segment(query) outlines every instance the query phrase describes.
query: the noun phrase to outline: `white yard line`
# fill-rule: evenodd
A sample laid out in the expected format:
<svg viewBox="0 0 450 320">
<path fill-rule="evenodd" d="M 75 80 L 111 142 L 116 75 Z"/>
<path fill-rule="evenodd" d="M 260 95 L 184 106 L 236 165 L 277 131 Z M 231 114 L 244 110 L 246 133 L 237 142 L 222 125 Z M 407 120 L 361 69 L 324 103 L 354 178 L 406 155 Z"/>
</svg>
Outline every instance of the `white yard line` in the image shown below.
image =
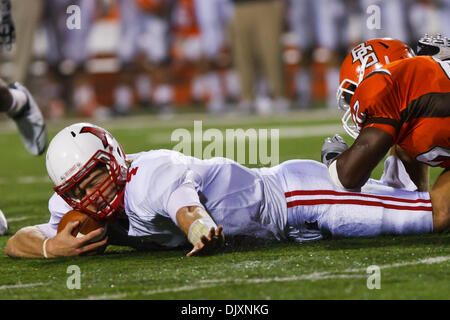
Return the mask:
<svg viewBox="0 0 450 320">
<path fill-rule="evenodd" d="M 435 257 L 418 260 L 417 261 L 405 262 L 398 263 L 387 265 L 379 265 L 380 269 L 384 269 L 400 267 L 407 266 L 422 264 L 429 264 L 445 262 L 450 260 L 450 256 L 443 256 L 441 257 Z M 343 271 L 346 272 L 350 272 L 348 273 L 355 272 L 359 272 L 364 271 L 367 269 L 365 268 L 358 268 L 356 269 L 347 269 Z"/>
<path fill-rule="evenodd" d="M 178 292 L 187 291 L 191 291 L 199 289 L 213 287 L 217 286 L 217 284 L 202 284 L 198 285 L 194 285 L 171 288 L 153 290 L 140 292 L 139 295 L 144 296 L 152 295 L 161 293 Z M 131 294 L 128 293 L 124 293 L 120 294 L 107 295 L 95 296 L 90 296 L 86 299 L 88 300 L 101 300 L 120 299 L 124 298 Z"/>
<path fill-rule="evenodd" d="M 13 289 L 27 288 L 39 286 L 45 285 L 45 283 L 40 283 L 41 282 L 37 283 L 23 284 L 7 285 L 4 285 L 0 286 L 0 290 Z"/>
<path fill-rule="evenodd" d="M 268 116 L 229 114 L 218 116 L 205 113 L 193 113 L 176 115 L 172 118 L 168 119 L 153 115 L 139 115 L 120 118 L 116 118 L 104 120 L 100 119 L 90 119 L 89 122 L 102 126 L 109 130 L 118 129 L 153 128 L 168 128 L 187 127 L 192 126 L 194 120 L 200 120 L 209 126 L 222 126 L 230 125 L 230 126 L 254 124 L 259 126 L 265 124 L 269 125 L 275 122 L 286 123 L 298 121 L 300 125 L 309 121 L 317 121 L 335 119 L 339 124 L 342 114 L 338 109 L 334 110 L 319 109 L 319 110 L 294 111 L 280 115 L 276 114 Z M 47 120 L 47 127 L 52 130 L 59 130 L 71 124 L 79 122 L 87 122 L 83 119 L 72 118 L 61 120 Z M 3 119 L 0 123 L 0 133 L 9 133 L 18 132 L 14 122 L 9 119 Z"/>
<path fill-rule="evenodd" d="M 30 184 L 47 183 L 51 183 L 51 181 L 48 176 L 18 176 L 20 177 L 10 178 L 1 178 L 0 181 L 0 185 L 19 184 Z"/>
<path fill-rule="evenodd" d="M 257 283 L 287 282 L 298 281 L 302 281 L 306 280 L 313 281 L 335 279 L 348 279 L 367 278 L 367 274 L 347 274 L 350 273 L 365 272 L 368 268 L 353 268 L 351 269 L 346 269 L 338 273 L 333 274 L 332 272 L 320 272 L 296 276 L 284 277 L 262 278 L 244 279 L 235 278 L 211 280 L 202 280 L 196 285 L 194 285 L 154 290 L 140 292 L 138 295 L 143 296 L 148 296 L 163 293 L 190 291 L 216 286 L 223 283 Z M 385 269 L 422 264 L 429 264 L 445 262 L 450 260 L 450 256 L 444 256 L 440 257 L 435 257 L 413 261 L 384 265 L 379 265 L 380 269 Z M 126 298 L 130 293 L 123 293 L 121 294 L 94 296 L 90 296 L 86 299 L 98 300 L 96 299 L 119 299 Z"/>
<path fill-rule="evenodd" d="M 16 181 L 20 184 L 27 184 L 44 183 L 51 182 L 51 181 L 48 176 L 20 176 L 22 177 L 17 177 Z"/>
<path fill-rule="evenodd" d="M 277 129 L 279 133 L 279 139 L 296 138 L 313 137 L 318 136 L 329 135 L 333 135 L 336 133 L 345 134 L 345 130 L 343 129 L 342 125 L 338 124 L 324 124 L 326 125 L 304 126 L 294 126 L 274 128 L 273 126 L 268 127 L 267 133 L 268 135 L 267 137 L 270 141 L 271 137 L 271 129 Z M 160 133 L 158 134 L 154 134 L 148 135 L 147 141 L 150 143 L 156 143 L 160 144 L 169 143 L 175 144 L 181 141 L 171 141 L 171 134 L 167 133 Z M 189 127 L 184 128 L 190 130 L 191 134 L 194 131 L 193 124 Z M 256 136 L 251 136 L 247 139 L 250 141 L 254 140 L 254 138 L 259 138 Z M 220 137 L 214 137 L 217 139 L 213 142 L 221 142 Z M 220 131 L 225 138 L 225 129 Z M 202 133 L 204 133 L 209 129 L 202 129 Z M 196 141 L 193 136 L 192 142 L 197 142 Z M 205 145 L 210 142 L 205 141 Z M 244 129 L 245 132 L 248 129 Z M 232 129 L 236 129 L 235 127 Z"/>
<path fill-rule="evenodd" d="M 37 217 L 35 216 L 23 216 L 21 217 L 7 218 L 7 221 L 8 223 L 13 222 L 21 221 L 31 219 Z"/>
<path fill-rule="evenodd" d="M 227 279 L 207 280 L 201 280 L 200 283 L 219 283 L 228 282 L 251 283 L 278 282 L 284 282 L 304 280 L 320 280 L 334 278 L 336 277 L 341 278 L 345 278 L 345 273 L 351 273 L 364 272 L 368 269 L 367 268 L 362 268 L 346 269 L 342 271 L 338 274 L 330 272 L 322 272 L 305 275 L 286 277 L 282 277 L 255 279 L 241 279 L 231 278 Z M 405 262 L 379 266 L 380 269 L 386 269 L 407 266 L 422 264 L 428 264 L 439 263 L 444 262 L 450 260 L 450 256 L 445 256 L 443 257 L 436 257 L 418 260 L 417 261 Z M 367 277 L 365 274 L 359 277 Z"/>
</svg>

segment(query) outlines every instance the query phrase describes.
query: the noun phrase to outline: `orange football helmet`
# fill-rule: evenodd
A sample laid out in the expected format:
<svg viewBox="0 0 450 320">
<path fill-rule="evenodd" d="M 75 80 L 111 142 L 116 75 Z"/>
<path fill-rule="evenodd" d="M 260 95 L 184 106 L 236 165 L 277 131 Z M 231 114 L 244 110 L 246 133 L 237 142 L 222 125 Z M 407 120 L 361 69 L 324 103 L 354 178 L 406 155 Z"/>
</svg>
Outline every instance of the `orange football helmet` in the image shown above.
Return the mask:
<svg viewBox="0 0 450 320">
<path fill-rule="evenodd" d="M 377 38 L 361 43 L 354 47 L 344 60 L 340 70 L 340 84 L 337 90 L 337 100 L 339 108 L 345 111 L 342 121 L 345 130 L 354 138 L 358 137 L 359 132 L 354 124 L 350 122 L 352 118 L 351 116 L 350 101 L 357 87 L 366 76 L 372 72 L 380 69 L 391 62 L 402 59 L 413 57 L 415 56 L 414 52 L 409 46 L 398 40 L 390 38 Z"/>
</svg>

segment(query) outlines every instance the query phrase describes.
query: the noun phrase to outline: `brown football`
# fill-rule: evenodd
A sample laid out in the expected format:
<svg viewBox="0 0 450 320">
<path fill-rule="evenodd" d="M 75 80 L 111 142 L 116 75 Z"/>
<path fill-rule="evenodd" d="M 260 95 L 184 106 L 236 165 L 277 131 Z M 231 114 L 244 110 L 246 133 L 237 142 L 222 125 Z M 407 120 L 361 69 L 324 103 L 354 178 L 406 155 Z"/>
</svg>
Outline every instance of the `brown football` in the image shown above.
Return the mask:
<svg viewBox="0 0 450 320">
<path fill-rule="evenodd" d="M 69 222 L 80 221 L 77 227 L 72 230 L 72 235 L 75 237 L 81 237 L 103 226 L 104 230 L 101 235 L 95 238 L 91 242 L 97 242 L 102 240 L 106 236 L 107 226 L 106 222 L 101 220 L 96 219 L 89 215 L 80 211 L 75 210 L 71 210 L 64 215 L 60 221 L 58 225 L 57 233 L 61 232 Z M 98 254 L 102 254 L 105 250 L 107 245 L 103 245 L 105 246 L 100 247 L 94 251 L 88 253 L 89 255 Z"/>
</svg>

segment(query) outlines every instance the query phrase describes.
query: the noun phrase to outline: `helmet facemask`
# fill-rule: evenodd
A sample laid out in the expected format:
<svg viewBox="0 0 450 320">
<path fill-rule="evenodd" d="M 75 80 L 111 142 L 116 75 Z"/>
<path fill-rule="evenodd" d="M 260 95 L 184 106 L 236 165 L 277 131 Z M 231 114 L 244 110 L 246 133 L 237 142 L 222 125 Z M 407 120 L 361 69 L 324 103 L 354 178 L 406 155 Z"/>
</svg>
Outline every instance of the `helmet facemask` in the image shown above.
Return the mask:
<svg viewBox="0 0 450 320">
<path fill-rule="evenodd" d="M 359 128 L 355 124 L 352 118 L 352 114 L 350 104 L 357 87 L 361 83 L 364 78 L 367 63 L 369 57 L 366 57 L 363 61 L 361 65 L 359 73 L 358 82 L 353 81 L 347 78 L 342 81 L 338 88 L 336 97 L 337 99 L 338 107 L 345 112 L 341 119 L 343 127 L 348 134 L 355 139 L 356 139 L 359 134 Z"/>
<path fill-rule="evenodd" d="M 119 165 L 113 155 L 102 150 L 98 150 L 84 166 L 64 183 L 54 188 L 57 194 L 61 196 L 71 207 L 89 214 L 97 218 L 110 218 L 117 215 L 120 211 L 123 201 L 123 197 L 127 175 L 127 170 Z M 106 177 L 99 183 L 97 183 L 96 188 L 88 194 L 85 194 L 83 189 L 78 186 L 92 173 L 98 169 L 104 170 Z"/>
</svg>

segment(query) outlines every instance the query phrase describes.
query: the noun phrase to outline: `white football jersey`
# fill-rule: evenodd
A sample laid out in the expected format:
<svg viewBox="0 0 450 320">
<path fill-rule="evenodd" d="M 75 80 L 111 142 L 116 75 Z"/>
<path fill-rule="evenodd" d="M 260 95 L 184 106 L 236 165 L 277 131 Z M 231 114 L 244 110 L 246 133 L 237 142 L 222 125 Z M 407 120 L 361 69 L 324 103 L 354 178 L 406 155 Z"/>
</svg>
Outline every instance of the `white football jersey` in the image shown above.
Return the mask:
<svg viewBox="0 0 450 320">
<path fill-rule="evenodd" d="M 126 186 L 124 198 L 125 210 L 129 220 L 129 236 L 145 236 L 159 244 L 168 247 L 175 247 L 187 243 L 187 236 L 178 228 L 175 216 L 176 208 L 169 211 L 169 200 L 173 192 L 183 185 L 188 185 L 194 187 L 198 197 L 186 199 L 179 206 L 203 205 L 217 225 L 223 225 L 226 236 L 242 235 L 268 239 L 285 239 L 286 208 L 284 197 L 280 184 L 270 170 L 250 169 L 226 158 L 217 158 L 202 160 L 169 150 L 155 150 L 132 155 L 133 161 L 129 170 L 130 180 Z M 54 236 L 60 219 L 71 208 L 56 194 L 50 198 L 49 205 L 51 216 L 48 224 L 40 225 L 41 229 L 50 237 Z"/>
<path fill-rule="evenodd" d="M 228 159 L 222 158 L 217 158 L 202 160 L 169 150 L 157 150 L 144 153 L 135 159 L 130 168 L 130 172 L 135 172 L 131 177 L 126 187 L 125 196 L 125 208 L 130 224 L 129 235 L 155 237 L 154 241 L 167 246 L 174 246 L 186 242 L 186 235 L 177 227 L 175 215 L 177 208 L 169 210 L 169 203 L 172 193 L 182 185 L 189 185 L 195 188 L 198 198 L 185 199 L 184 205 L 180 202 L 178 206 L 203 205 L 217 225 L 223 225 L 227 236 L 244 235 L 262 238 L 280 239 L 284 237 L 284 227 L 286 220 L 286 211 L 283 193 L 278 183 L 273 182 L 257 169 L 250 169 Z M 270 212 L 277 212 L 280 219 L 275 219 L 270 216 Z"/>
<path fill-rule="evenodd" d="M 381 181 L 370 179 L 360 192 L 340 189 L 333 184 L 326 166 L 319 162 L 310 160 L 290 160 L 271 168 L 247 168 L 229 159 L 217 158 L 202 160 L 169 150 L 154 150 L 133 155 L 124 197 L 125 211 L 129 220 L 129 236 L 144 236 L 149 240 L 165 247 L 175 247 L 188 243 L 186 235 L 177 227 L 176 212 L 183 206 L 203 206 L 218 226 L 222 225 L 226 237 L 240 235 L 272 240 L 291 240 L 300 242 L 321 239 L 325 232 L 337 236 L 375 236 L 386 233 L 395 234 L 427 233 L 432 231 L 432 211 L 429 193 L 412 191 L 416 188 L 398 159 L 391 157 L 385 162 L 385 171 Z M 60 219 L 70 208 L 58 195 L 53 195 L 49 202 L 51 217 L 49 223 L 39 226 L 49 238 L 54 236 Z M 193 190 L 184 197 L 175 197 L 181 189 Z"/>
</svg>

